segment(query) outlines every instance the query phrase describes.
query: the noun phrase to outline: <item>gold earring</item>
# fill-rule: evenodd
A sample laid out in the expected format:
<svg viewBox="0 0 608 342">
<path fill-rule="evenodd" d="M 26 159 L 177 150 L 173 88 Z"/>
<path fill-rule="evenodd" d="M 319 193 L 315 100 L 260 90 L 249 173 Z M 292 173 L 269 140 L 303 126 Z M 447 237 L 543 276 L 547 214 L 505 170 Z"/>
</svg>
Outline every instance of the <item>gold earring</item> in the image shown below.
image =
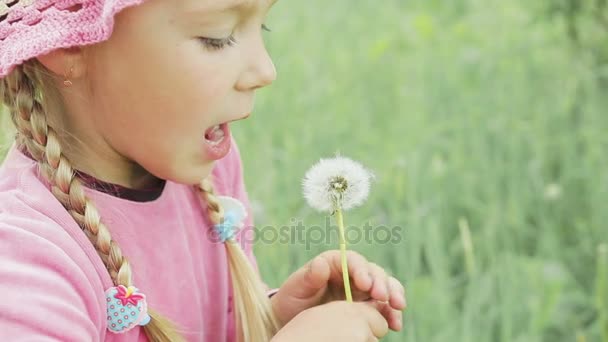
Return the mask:
<svg viewBox="0 0 608 342">
<path fill-rule="evenodd" d="M 67 75 L 65 74 L 64 73 L 64 78 L 65 78 L 63 83 L 65 87 L 71 87 L 73 84 L 70 78 L 72 76 L 73 72 L 73 67 L 71 67 Z"/>
</svg>

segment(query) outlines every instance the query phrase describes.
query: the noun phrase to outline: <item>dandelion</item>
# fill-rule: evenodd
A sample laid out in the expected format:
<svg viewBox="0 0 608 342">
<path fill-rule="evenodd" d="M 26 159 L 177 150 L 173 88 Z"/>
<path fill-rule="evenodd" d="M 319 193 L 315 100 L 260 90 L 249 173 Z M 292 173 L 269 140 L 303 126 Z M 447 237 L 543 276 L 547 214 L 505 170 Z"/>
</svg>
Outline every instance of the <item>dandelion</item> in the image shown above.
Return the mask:
<svg viewBox="0 0 608 342">
<path fill-rule="evenodd" d="M 322 159 L 307 172 L 303 181 L 303 190 L 304 196 L 310 206 L 319 211 L 335 215 L 339 230 L 342 269 L 346 300 L 352 302 L 346 255 L 346 242 L 343 215 L 343 211 L 351 209 L 363 204 L 368 195 L 373 174 L 357 162 L 345 157 L 338 156 L 330 159 Z"/>
</svg>

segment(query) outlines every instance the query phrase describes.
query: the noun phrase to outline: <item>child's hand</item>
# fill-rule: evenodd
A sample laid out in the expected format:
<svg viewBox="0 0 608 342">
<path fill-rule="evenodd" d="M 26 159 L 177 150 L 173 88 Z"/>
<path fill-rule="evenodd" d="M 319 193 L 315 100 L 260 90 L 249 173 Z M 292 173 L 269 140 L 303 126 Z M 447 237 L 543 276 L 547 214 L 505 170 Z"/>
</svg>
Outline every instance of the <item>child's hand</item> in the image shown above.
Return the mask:
<svg viewBox="0 0 608 342">
<path fill-rule="evenodd" d="M 337 301 L 312 308 L 303 311 L 296 316 L 275 335 L 271 342 L 302 342 L 306 341 L 325 342 L 347 341 L 354 342 L 364 342 L 377 341 L 388 333 L 388 326 L 384 317 L 380 314 L 390 308 L 388 304 L 373 300 L 368 302 L 359 302 L 351 303 L 344 301 Z"/>
<path fill-rule="evenodd" d="M 273 309 L 277 317 L 283 325 L 287 323 L 300 312 L 315 306 L 333 301 L 345 299 L 342 272 L 340 251 L 333 250 L 322 253 L 290 276 L 271 299 Z M 381 313 L 385 318 L 392 330 L 399 331 L 402 327 L 402 311 L 406 306 L 406 302 L 403 285 L 393 277 L 389 277 L 383 269 L 377 265 L 368 261 L 361 255 L 352 251 L 347 251 L 347 257 L 353 301 L 365 301 L 371 299 L 388 303 Z"/>
</svg>

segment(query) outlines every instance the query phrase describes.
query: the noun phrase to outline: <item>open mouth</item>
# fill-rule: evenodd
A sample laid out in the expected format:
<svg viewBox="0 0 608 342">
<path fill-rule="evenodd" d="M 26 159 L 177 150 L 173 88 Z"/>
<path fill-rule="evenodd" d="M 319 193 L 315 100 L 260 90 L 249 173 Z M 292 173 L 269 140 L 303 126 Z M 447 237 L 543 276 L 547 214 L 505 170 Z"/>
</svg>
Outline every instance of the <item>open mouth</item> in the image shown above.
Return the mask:
<svg viewBox="0 0 608 342">
<path fill-rule="evenodd" d="M 226 137 L 226 133 L 227 123 L 223 123 L 212 127 L 208 129 L 205 133 L 205 139 L 208 144 L 212 146 L 216 146 L 220 144 L 225 138 Z"/>
</svg>

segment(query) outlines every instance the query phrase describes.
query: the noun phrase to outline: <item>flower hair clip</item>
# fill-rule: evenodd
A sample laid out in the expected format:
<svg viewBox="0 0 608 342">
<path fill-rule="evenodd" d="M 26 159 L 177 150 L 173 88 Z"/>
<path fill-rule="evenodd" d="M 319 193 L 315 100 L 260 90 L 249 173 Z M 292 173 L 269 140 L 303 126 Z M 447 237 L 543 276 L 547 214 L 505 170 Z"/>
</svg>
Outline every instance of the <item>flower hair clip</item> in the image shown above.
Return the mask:
<svg viewBox="0 0 608 342">
<path fill-rule="evenodd" d="M 359 163 L 344 157 L 338 156 L 330 159 L 322 159 L 307 171 L 303 181 L 303 188 L 304 196 L 310 206 L 319 211 L 326 212 L 335 217 L 338 225 L 339 231 L 342 270 L 346 301 L 352 302 L 346 252 L 346 243 L 343 219 L 343 211 L 356 207 L 364 203 L 369 193 L 371 181 L 374 177 L 372 173 L 366 169 Z"/>
<path fill-rule="evenodd" d="M 108 330 L 114 333 L 119 334 L 127 332 L 137 326 L 143 326 L 149 323 L 151 319 L 147 311 L 147 307 L 146 296 L 133 286 L 125 287 L 123 284 L 109 289 L 105 292 L 107 308 L 107 322 Z"/>
<path fill-rule="evenodd" d="M 218 234 L 219 240 L 223 243 L 229 240 L 233 240 L 240 229 L 242 229 L 244 220 L 247 215 L 246 207 L 238 200 L 234 198 L 226 196 L 218 196 L 217 199 L 220 205 L 224 210 L 224 216 L 222 222 L 215 225 L 213 230 Z"/>
</svg>

